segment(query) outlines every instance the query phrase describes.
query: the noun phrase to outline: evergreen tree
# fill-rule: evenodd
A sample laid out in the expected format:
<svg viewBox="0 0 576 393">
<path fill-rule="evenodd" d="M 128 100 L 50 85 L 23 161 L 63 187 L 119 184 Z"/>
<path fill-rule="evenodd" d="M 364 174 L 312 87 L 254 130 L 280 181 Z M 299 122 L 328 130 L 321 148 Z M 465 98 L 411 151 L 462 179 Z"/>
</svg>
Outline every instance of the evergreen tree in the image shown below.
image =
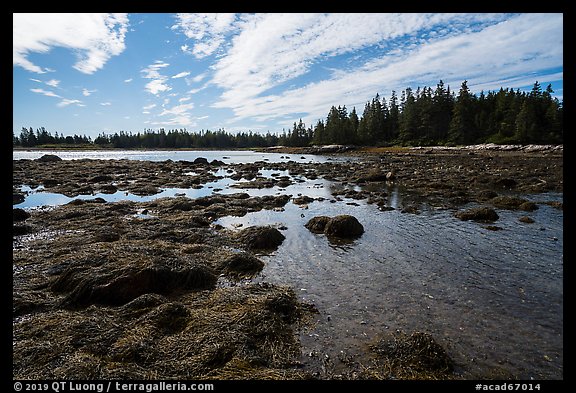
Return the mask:
<svg viewBox="0 0 576 393">
<path fill-rule="evenodd" d="M 474 143 L 476 140 L 476 131 L 474 121 L 474 100 L 467 85 L 466 79 L 462 84 L 453 110 L 453 114 L 449 130 L 449 141 L 452 143 L 461 145 L 462 144 L 466 145 Z"/>
</svg>

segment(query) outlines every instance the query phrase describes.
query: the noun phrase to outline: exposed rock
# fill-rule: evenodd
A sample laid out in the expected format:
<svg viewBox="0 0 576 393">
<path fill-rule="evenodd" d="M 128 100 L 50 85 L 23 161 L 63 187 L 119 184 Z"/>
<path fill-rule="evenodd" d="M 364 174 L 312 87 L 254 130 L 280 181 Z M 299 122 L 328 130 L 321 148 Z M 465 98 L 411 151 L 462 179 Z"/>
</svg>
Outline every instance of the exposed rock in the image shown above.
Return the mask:
<svg viewBox="0 0 576 393">
<path fill-rule="evenodd" d="M 360 236 L 364 233 L 364 228 L 360 222 L 353 216 L 349 215 L 339 215 L 332 218 L 326 223 L 324 233 L 329 236 L 334 236 L 340 238 L 356 238 Z"/>
<path fill-rule="evenodd" d="M 453 371 L 454 363 L 442 346 L 437 343 L 430 334 L 422 332 L 415 332 L 410 335 L 402 334 L 398 334 L 391 337 L 380 340 L 373 348 L 374 352 L 385 362 L 390 365 L 389 370 L 394 378 L 405 378 L 404 373 L 408 375 L 414 371 L 425 373 L 429 373 L 438 377 L 445 373 L 449 373 Z"/>
<path fill-rule="evenodd" d="M 538 206 L 533 202 L 528 201 L 521 204 L 520 203 L 519 210 L 528 211 L 533 211 L 538 209 Z"/>
<path fill-rule="evenodd" d="M 232 277 L 251 277 L 262 270 L 264 263 L 253 255 L 245 252 L 235 253 L 222 261 L 222 270 Z"/>
<path fill-rule="evenodd" d="M 316 216 L 318 217 L 314 217 L 308 221 L 305 225 L 305 227 L 309 230 L 314 233 L 323 233 L 325 229 L 326 225 L 330 219 L 330 217 L 326 216 Z"/>
<path fill-rule="evenodd" d="M 62 160 L 59 156 L 50 154 L 46 154 L 40 157 L 41 158 L 36 159 L 36 161 L 41 162 L 51 162 L 62 161 Z"/>
<path fill-rule="evenodd" d="M 493 198 L 489 201 L 492 205 L 498 208 L 514 210 L 520 208 L 518 207 L 523 203 L 527 201 L 521 198 L 508 196 L 498 196 Z"/>
<path fill-rule="evenodd" d="M 100 192 L 106 194 L 113 194 L 117 192 L 118 190 L 118 189 L 115 185 L 109 184 L 108 184 L 100 187 Z"/>
<path fill-rule="evenodd" d="M 523 216 L 519 218 L 519 221 L 525 223 L 534 223 L 535 221 L 531 217 L 525 216 Z"/>
<path fill-rule="evenodd" d="M 137 186 L 130 190 L 134 195 L 141 196 L 145 196 L 158 194 L 161 191 L 156 186 L 150 185 L 145 185 L 141 186 Z"/>
<path fill-rule="evenodd" d="M 13 221 L 23 221 L 30 217 L 30 213 L 29 213 L 23 209 L 19 208 L 15 208 L 14 210 L 13 208 Z"/>
<path fill-rule="evenodd" d="M 479 222 L 491 222 L 495 221 L 499 219 L 498 215 L 494 209 L 487 207 L 478 207 L 467 210 L 458 212 L 454 215 L 461 220 L 473 220 Z"/>
<path fill-rule="evenodd" d="M 25 201 L 25 197 L 23 194 L 17 193 L 13 193 L 13 204 L 19 204 Z"/>
<path fill-rule="evenodd" d="M 477 193 L 477 199 L 481 201 L 486 201 L 494 198 L 498 196 L 499 195 L 495 192 L 491 190 L 483 190 Z"/>
<path fill-rule="evenodd" d="M 364 233 L 364 229 L 361 223 L 354 217 L 350 215 L 339 215 L 331 218 L 326 216 L 318 216 L 311 219 L 305 224 L 305 227 L 314 233 L 323 233 L 328 236 L 346 239 L 351 239 L 359 237 Z"/>
<path fill-rule="evenodd" d="M 241 230 L 236 236 L 239 241 L 249 250 L 273 250 L 280 246 L 283 241 L 284 241 L 285 237 L 278 229 L 270 226 L 253 226 Z"/>
<path fill-rule="evenodd" d="M 206 158 L 202 157 L 197 157 L 193 162 L 193 164 L 198 164 L 205 165 L 209 164 L 208 160 Z"/>
<path fill-rule="evenodd" d="M 301 196 L 293 199 L 293 203 L 297 205 L 305 205 L 310 203 L 314 201 L 314 199 L 308 196 Z"/>
</svg>

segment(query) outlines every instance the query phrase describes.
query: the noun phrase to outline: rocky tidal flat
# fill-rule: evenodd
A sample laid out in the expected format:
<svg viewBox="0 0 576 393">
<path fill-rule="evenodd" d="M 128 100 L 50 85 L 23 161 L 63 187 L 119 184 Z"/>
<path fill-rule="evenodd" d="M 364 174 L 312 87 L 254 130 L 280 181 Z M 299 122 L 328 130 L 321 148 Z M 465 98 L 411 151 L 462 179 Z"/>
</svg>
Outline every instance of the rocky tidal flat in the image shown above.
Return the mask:
<svg viewBox="0 0 576 393">
<path fill-rule="evenodd" d="M 223 217 L 242 217 L 264 211 L 281 212 L 295 204 L 303 216 L 309 236 L 327 237 L 333 244 L 349 244 L 372 229 L 353 216 L 354 204 L 370 205 L 382 212 L 396 210 L 415 216 L 427 209 L 451 212 L 454 222 L 472 221 L 485 230 L 497 230 L 502 213 L 519 212 L 518 225 L 539 225 L 529 215 L 544 205 L 562 210 L 562 201 L 535 200 L 526 195 L 563 193 L 563 153 L 559 149 L 526 151 L 478 149 L 474 150 L 403 149 L 383 152 L 345 151 L 351 159 L 309 163 L 294 159 L 277 162 L 233 163 L 207 159 L 152 161 L 122 160 L 62 160 L 55 156 L 13 161 L 13 379 L 109 379 L 113 378 L 158 379 L 465 379 L 467 365 L 458 362 L 428 333 L 416 331 L 382 333 L 367 349 L 361 363 L 343 355 L 335 368 L 333 359 L 306 354 L 299 334 L 314 331 L 314 322 L 325 310 L 302 298 L 295 287 L 257 278 L 286 238 L 286 228 L 275 222 L 229 228 L 218 223 Z M 34 193 L 62 194 L 70 201 L 54 206 L 21 209 L 19 205 Z M 338 216 L 309 215 L 308 205 L 321 202 L 342 208 Z M 300 184 L 323 187 L 330 185 L 324 196 L 289 193 Z M 485 377 L 516 378 L 517 374 L 504 368 L 486 371 Z M 399 205 L 391 202 L 392 189 L 401 190 L 403 196 Z M 180 190 L 202 190 L 206 193 L 192 198 Z M 156 197 L 165 189 L 176 190 L 172 196 Z"/>
</svg>

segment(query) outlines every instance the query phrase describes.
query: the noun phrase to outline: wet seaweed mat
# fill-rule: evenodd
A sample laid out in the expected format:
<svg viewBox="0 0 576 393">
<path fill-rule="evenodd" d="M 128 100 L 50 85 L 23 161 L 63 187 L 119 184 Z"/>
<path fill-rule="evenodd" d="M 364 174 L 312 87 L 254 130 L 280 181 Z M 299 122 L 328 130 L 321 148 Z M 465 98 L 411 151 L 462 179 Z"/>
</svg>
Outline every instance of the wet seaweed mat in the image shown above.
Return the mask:
<svg viewBox="0 0 576 393">
<path fill-rule="evenodd" d="M 101 307 L 93 305 L 83 310 L 54 310 L 29 316 L 14 324 L 13 375 L 14 379 L 164 379 L 168 378 L 187 379 L 274 379 L 305 378 L 306 374 L 295 368 L 300 352 L 299 343 L 294 333 L 294 325 L 302 319 L 303 309 L 290 288 L 261 284 L 194 292 L 172 299 L 156 294 L 144 294 L 120 307 Z"/>
</svg>

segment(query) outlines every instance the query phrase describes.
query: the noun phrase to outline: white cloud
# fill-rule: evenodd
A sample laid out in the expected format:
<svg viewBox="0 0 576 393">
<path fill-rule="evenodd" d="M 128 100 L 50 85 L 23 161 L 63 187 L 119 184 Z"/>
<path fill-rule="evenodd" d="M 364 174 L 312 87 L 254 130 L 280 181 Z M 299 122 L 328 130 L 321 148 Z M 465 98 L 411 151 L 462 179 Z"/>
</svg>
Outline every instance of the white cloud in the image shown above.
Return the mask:
<svg viewBox="0 0 576 393">
<path fill-rule="evenodd" d="M 151 104 L 143 107 L 144 110 L 148 110 L 153 108 L 157 106 L 156 104 Z"/>
<path fill-rule="evenodd" d="M 55 79 L 48 80 L 50 81 L 45 82 L 45 84 L 51 87 L 58 87 L 60 81 Z"/>
<path fill-rule="evenodd" d="M 182 102 L 189 101 L 191 98 L 192 97 L 183 97 L 181 98 L 177 101 Z"/>
<path fill-rule="evenodd" d="M 172 90 L 172 88 L 166 84 L 165 84 L 163 80 L 157 79 L 155 79 L 145 85 L 146 90 L 148 90 L 151 94 L 158 95 L 159 93 Z"/>
<path fill-rule="evenodd" d="M 82 93 L 85 96 L 89 96 L 93 93 L 97 91 L 98 90 L 89 90 L 85 88 L 83 88 Z"/>
<path fill-rule="evenodd" d="M 125 83 L 129 83 L 133 81 L 133 78 L 128 78 L 130 79 L 125 79 L 124 81 Z"/>
<path fill-rule="evenodd" d="M 331 106 L 345 104 L 349 108 L 355 105 L 360 113 L 364 104 L 378 92 L 382 95 L 389 95 L 391 90 L 400 91 L 415 84 L 433 86 L 442 78 L 455 91 L 465 78 L 471 86 L 492 81 L 493 88 L 499 88 L 501 80 L 509 80 L 511 76 L 562 66 L 562 14 L 529 14 L 513 16 L 483 14 L 445 15 L 404 14 L 400 15 L 377 14 L 289 15 L 256 15 L 244 16 L 240 31 L 232 40 L 232 48 L 214 65 L 215 73 L 211 82 L 224 89 L 219 101 L 212 107 L 232 109 L 236 117 L 232 122 L 249 117 L 256 117 L 260 120 L 279 118 L 287 114 L 308 113 L 309 123 L 324 117 Z M 352 54 L 362 48 L 371 48 L 371 60 L 362 60 L 360 55 L 337 72 L 329 72 L 314 81 L 282 88 L 286 82 L 305 75 L 315 65 L 339 55 Z M 436 30 L 438 34 L 427 34 Z"/>
<path fill-rule="evenodd" d="M 180 104 L 168 109 L 165 108 L 158 116 L 165 116 L 170 117 L 169 119 L 152 123 L 158 125 L 189 127 L 195 126 L 197 124 L 195 120 L 189 112 L 190 110 L 194 108 L 194 103 L 189 103 L 185 104 Z"/>
<path fill-rule="evenodd" d="M 65 107 L 74 104 L 81 107 L 85 106 L 82 102 L 82 101 L 74 99 L 69 99 L 63 98 L 62 101 L 57 104 L 58 107 Z"/>
<path fill-rule="evenodd" d="M 38 88 L 34 88 L 29 90 L 31 91 L 38 94 L 42 94 L 46 96 L 52 97 L 61 98 L 61 97 L 53 92 Z"/>
<path fill-rule="evenodd" d="M 77 62 L 72 66 L 82 73 L 91 74 L 102 68 L 110 58 L 123 52 L 125 48 L 124 39 L 128 24 L 128 18 L 126 14 L 105 14 L 83 13 L 79 14 L 67 13 L 62 14 L 54 13 L 13 13 L 13 65 L 21 67 L 31 72 L 44 73 L 51 71 L 47 68 L 43 68 L 28 59 L 29 53 L 48 53 L 53 47 L 61 47 L 73 50 L 77 57 Z"/>
<path fill-rule="evenodd" d="M 173 79 L 185 77 L 191 74 L 189 73 L 191 72 L 183 72 L 179 73 L 171 77 Z"/>
<path fill-rule="evenodd" d="M 173 89 L 165 82 L 169 79 L 167 76 L 160 74 L 159 70 L 169 66 L 169 64 L 158 60 L 152 64 L 142 70 L 143 78 L 148 79 L 153 79 L 145 85 L 146 90 L 152 94 L 157 95 L 162 92 L 169 91 Z"/>
<path fill-rule="evenodd" d="M 110 106 L 113 104 L 110 102 L 101 102 L 100 105 L 103 106 Z"/>
<path fill-rule="evenodd" d="M 194 40 L 192 49 L 186 44 L 180 47 L 183 52 L 192 54 L 198 58 L 203 58 L 213 54 L 225 41 L 225 36 L 235 29 L 234 23 L 236 19 L 235 13 L 199 13 L 195 14 L 176 14 L 177 23 L 171 28 L 181 32 L 188 38 Z"/>
<path fill-rule="evenodd" d="M 29 78 L 29 80 L 40 83 L 42 83 L 42 81 L 37 79 L 31 78 Z"/>
<path fill-rule="evenodd" d="M 194 108 L 194 103 L 190 103 L 186 104 L 182 104 L 175 106 L 170 109 L 164 109 L 162 113 L 160 113 L 160 116 L 167 115 L 167 114 L 176 115 L 181 115 L 187 113 L 187 111 Z"/>
</svg>

